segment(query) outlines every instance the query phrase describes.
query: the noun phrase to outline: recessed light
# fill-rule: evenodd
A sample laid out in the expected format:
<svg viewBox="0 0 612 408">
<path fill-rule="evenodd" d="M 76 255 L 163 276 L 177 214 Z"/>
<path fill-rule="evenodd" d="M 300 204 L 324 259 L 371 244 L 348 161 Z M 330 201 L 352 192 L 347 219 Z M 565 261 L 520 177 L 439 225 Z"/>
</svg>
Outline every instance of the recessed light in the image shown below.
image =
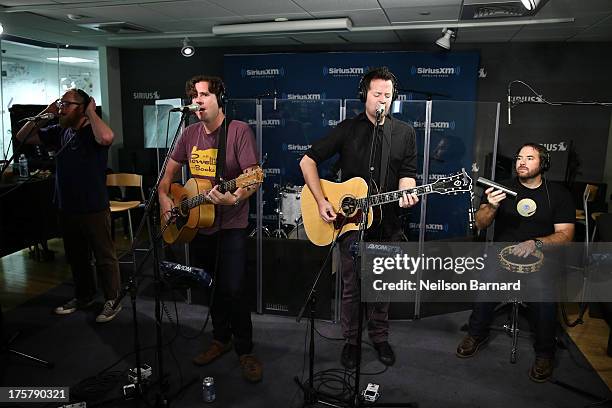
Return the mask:
<svg viewBox="0 0 612 408">
<path fill-rule="evenodd" d="M 423 11 L 418 13 L 421 15 L 424 16 L 430 15 L 432 13 L 428 11 Z"/>
<path fill-rule="evenodd" d="M 79 30 L 71 30 L 72 33 L 78 33 L 81 31 Z"/>
<path fill-rule="evenodd" d="M 280 18 L 275 18 L 274 21 L 277 22 L 283 22 L 288 21 L 288 18 L 282 17 L 278 17 Z"/>
</svg>

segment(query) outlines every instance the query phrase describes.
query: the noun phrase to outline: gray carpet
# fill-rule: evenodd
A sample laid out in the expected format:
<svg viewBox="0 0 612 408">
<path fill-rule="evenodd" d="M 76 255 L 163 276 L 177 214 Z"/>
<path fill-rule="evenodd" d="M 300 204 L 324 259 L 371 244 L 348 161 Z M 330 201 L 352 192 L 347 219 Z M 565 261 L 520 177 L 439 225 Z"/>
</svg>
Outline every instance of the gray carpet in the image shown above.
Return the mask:
<svg viewBox="0 0 612 408">
<path fill-rule="evenodd" d="M 537 384 L 529 380 L 527 373 L 534 357 L 530 339 L 520 338 L 517 364 L 509 363 L 511 339 L 503 333 L 494 334 L 491 343 L 472 359 L 458 359 L 453 352 L 464 333 L 459 329 L 467 320 L 469 312 L 458 312 L 414 321 L 391 322 L 391 341 L 397 356 L 397 363 L 385 371 L 370 345 L 364 345 L 362 384 L 372 382 L 380 384 L 381 402 L 417 402 L 420 407 L 503 407 L 514 408 L 537 407 L 587 407 L 596 400 L 552 383 Z M 258 384 L 249 384 L 242 380 L 237 356 L 231 352 L 206 367 L 196 367 L 190 361 L 211 338 L 211 325 L 198 337 L 206 312 L 205 306 L 177 303 L 180 331 L 176 329 L 175 303 L 166 300 L 165 305 L 173 320 L 164 317 L 163 330 L 164 347 L 163 367 L 169 386 L 165 395 L 170 396 L 172 407 L 300 407 L 304 398 L 293 381 L 294 375 L 306 379 L 307 373 L 305 346 L 307 322 L 297 323 L 291 318 L 268 315 L 254 315 L 255 354 L 264 362 L 264 380 Z M 71 296 L 73 288 L 70 284 L 64 284 L 5 314 L 7 332 L 22 331 L 13 347 L 23 352 L 36 354 L 55 363 L 55 368 L 47 369 L 13 356 L 3 358 L 4 386 L 70 386 L 71 390 L 84 379 L 94 376 L 133 350 L 132 309 L 129 298 L 123 300 L 124 309 L 113 322 L 105 324 L 95 324 L 96 313 L 102 305 L 101 301 L 91 309 L 64 316 L 55 316 L 50 311 Z M 610 391 L 581 354 L 566 336 L 561 337 L 567 348 L 558 350 L 554 376 L 556 380 L 596 395 L 609 398 Z M 101 403 L 120 396 L 121 385 L 126 384 L 125 370 L 136 365 L 133 353 L 106 372 L 114 372 L 105 388 L 97 380 L 89 390 L 88 406 L 130 407 L 148 405 L 118 400 Z M 156 378 L 154 304 L 150 297 L 141 295 L 136 302 L 143 361 L 152 366 Z M 338 361 L 343 343 L 316 335 L 316 372 L 335 368 L 339 378 L 344 377 Z M 201 378 L 213 375 L 217 389 L 217 401 L 212 404 L 202 403 Z M 340 325 L 317 321 L 315 326 L 321 335 L 334 338 L 340 337 Z M 152 407 L 157 388 L 153 386 L 147 397 Z M 197 381 L 176 395 L 178 390 L 193 380 Z M 339 381 L 330 386 L 342 388 Z M 53 408 L 62 404 L 57 403 L 46 405 Z"/>
</svg>

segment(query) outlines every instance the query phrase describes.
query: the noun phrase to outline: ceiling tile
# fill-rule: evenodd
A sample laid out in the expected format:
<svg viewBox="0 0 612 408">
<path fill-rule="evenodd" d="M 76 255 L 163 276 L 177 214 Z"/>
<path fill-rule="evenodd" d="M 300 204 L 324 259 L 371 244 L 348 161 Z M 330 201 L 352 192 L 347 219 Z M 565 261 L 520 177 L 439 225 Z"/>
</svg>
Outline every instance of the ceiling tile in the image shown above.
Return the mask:
<svg viewBox="0 0 612 408">
<path fill-rule="evenodd" d="M 432 6 L 424 8 L 408 7 L 385 8 L 386 13 L 393 24 L 397 24 L 417 22 L 424 22 L 440 20 L 450 20 L 455 21 L 459 18 L 461 7 L 456 5 L 452 5 L 448 6 Z M 423 15 L 419 13 L 426 11 L 431 14 Z"/>
<path fill-rule="evenodd" d="M 305 10 L 311 13 L 321 13 L 337 11 L 365 10 L 372 9 L 380 10 L 381 9 L 377 0 L 353 0 L 349 1 L 343 0 L 292 0 Z"/>
<path fill-rule="evenodd" d="M 330 18 L 349 17 L 351 20 L 354 26 L 361 26 L 365 27 L 372 26 L 386 26 L 390 24 L 385 14 L 382 10 L 378 9 L 379 10 L 360 10 L 345 12 L 322 12 L 312 13 L 318 18 Z"/>
<path fill-rule="evenodd" d="M 299 13 L 305 11 L 290 0 L 258 0 L 254 1 L 234 0 L 209 0 L 217 3 L 218 5 L 239 15 L 267 15 L 289 13 Z"/>
</svg>

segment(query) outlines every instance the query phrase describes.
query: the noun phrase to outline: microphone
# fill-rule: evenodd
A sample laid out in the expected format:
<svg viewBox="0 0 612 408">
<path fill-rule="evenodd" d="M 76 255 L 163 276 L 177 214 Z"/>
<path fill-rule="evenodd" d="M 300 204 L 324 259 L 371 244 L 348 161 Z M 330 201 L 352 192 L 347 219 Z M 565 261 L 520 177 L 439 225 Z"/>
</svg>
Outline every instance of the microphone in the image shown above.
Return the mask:
<svg viewBox="0 0 612 408">
<path fill-rule="evenodd" d="M 277 92 L 275 88 L 273 92 L 274 97 L 273 102 L 273 110 L 276 111 L 277 107 Z"/>
<path fill-rule="evenodd" d="M 191 266 L 187 266 L 172 262 L 166 261 L 162 261 L 160 265 L 165 277 L 168 278 L 187 278 L 196 281 L 202 286 L 207 288 L 211 287 L 213 281 L 211 275 L 203 269 Z"/>
<path fill-rule="evenodd" d="M 379 121 L 381 121 L 380 120 L 384 114 L 385 109 L 385 105 L 383 104 L 378 104 L 378 105 L 376 109 L 376 120 Z"/>
<path fill-rule="evenodd" d="M 490 187 L 492 187 L 497 190 L 500 190 L 507 194 L 516 197 L 518 193 L 502 185 L 485 178 L 481 177 L 477 178 L 477 183 Z"/>
<path fill-rule="evenodd" d="M 507 100 L 508 118 L 508 125 L 510 125 L 512 124 L 511 117 L 511 107 L 512 109 L 511 102 L 511 97 L 510 92 L 508 89 Z"/>
<path fill-rule="evenodd" d="M 49 120 L 53 119 L 57 117 L 57 115 L 53 113 L 44 113 L 35 116 L 26 118 L 25 120 L 30 121 Z"/>
<path fill-rule="evenodd" d="M 185 113 L 192 112 L 196 112 L 200 111 L 200 106 L 197 104 L 189 104 L 191 105 L 187 105 L 171 109 L 170 112 L 180 112 Z"/>
</svg>

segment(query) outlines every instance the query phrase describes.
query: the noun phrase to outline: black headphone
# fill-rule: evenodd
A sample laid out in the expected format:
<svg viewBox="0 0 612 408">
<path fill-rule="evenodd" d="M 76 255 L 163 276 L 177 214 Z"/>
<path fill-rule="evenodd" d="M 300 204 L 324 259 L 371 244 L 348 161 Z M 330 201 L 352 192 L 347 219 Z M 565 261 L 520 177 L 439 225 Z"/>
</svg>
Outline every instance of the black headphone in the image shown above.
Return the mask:
<svg viewBox="0 0 612 408">
<path fill-rule="evenodd" d="M 361 102 L 365 103 L 367 98 L 367 94 L 369 87 L 371 81 L 378 78 L 387 80 L 391 80 L 393 85 L 392 97 L 391 104 L 396 99 L 398 94 L 397 85 L 398 82 L 396 77 L 386 66 L 382 66 L 384 67 L 373 68 L 369 70 L 366 74 L 364 74 L 360 80 L 358 88 L 358 96 Z"/>
<path fill-rule="evenodd" d="M 77 88 L 74 89 L 74 90 L 83 100 L 84 111 L 86 110 L 90 102 L 90 97 L 86 92 L 81 89 Z"/>
<path fill-rule="evenodd" d="M 222 80 L 220 78 L 219 81 L 219 90 L 217 94 L 216 94 L 218 105 L 221 107 L 225 107 L 228 101 L 228 99 L 225 86 Z"/>
<path fill-rule="evenodd" d="M 546 147 L 541 144 L 537 143 L 530 142 L 524 144 L 516 151 L 514 163 L 516 167 L 516 159 L 521 150 L 525 147 L 531 147 L 537 150 L 539 154 L 540 164 L 540 172 L 544 173 L 549 170 L 551 165 L 550 152 L 546 148 Z"/>
</svg>

